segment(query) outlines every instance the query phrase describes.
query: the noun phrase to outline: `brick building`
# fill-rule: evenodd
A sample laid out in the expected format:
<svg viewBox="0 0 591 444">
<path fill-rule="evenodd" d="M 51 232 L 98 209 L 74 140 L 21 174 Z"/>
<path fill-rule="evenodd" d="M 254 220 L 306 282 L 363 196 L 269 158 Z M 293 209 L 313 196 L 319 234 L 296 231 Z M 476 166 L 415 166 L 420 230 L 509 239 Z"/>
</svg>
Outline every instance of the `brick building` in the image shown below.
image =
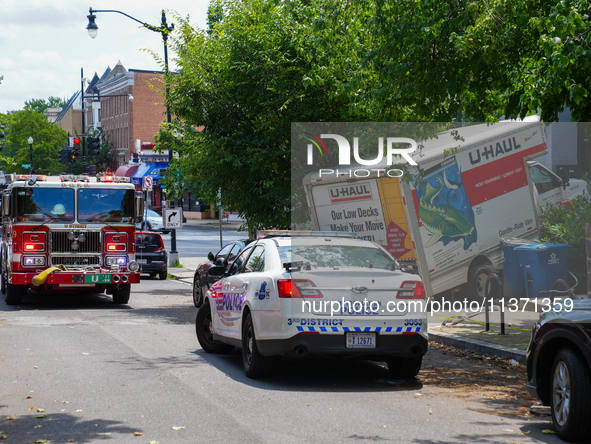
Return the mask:
<svg viewBox="0 0 591 444">
<path fill-rule="evenodd" d="M 166 109 L 162 92 L 164 90 L 163 73 L 159 72 L 131 69 L 127 71 L 119 61 L 112 70 L 108 69 L 100 79 L 95 75 L 85 93 L 86 120 L 89 128 L 97 128 L 102 127 L 103 134 L 107 136 L 113 147 L 113 168 L 128 164 L 135 157 L 134 153 L 140 154 L 144 153 L 151 154 L 151 150 L 154 145 L 154 137 L 158 133 L 161 123 L 166 120 Z"/>
</svg>

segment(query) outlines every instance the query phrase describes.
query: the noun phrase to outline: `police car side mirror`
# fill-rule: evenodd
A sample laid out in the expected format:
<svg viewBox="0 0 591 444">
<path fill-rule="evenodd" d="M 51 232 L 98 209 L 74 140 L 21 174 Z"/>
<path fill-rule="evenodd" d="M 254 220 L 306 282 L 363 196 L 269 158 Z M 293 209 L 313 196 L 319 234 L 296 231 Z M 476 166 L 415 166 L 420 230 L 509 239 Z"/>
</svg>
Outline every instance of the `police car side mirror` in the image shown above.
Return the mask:
<svg viewBox="0 0 591 444">
<path fill-rule="evenodd" d="M 225 273 L 226 267 L 222 266 L 211 266 L 213 267 L 209 268 L 208 272 L 210 276 L 218 277 L 222 277 Z"/>
</svg>

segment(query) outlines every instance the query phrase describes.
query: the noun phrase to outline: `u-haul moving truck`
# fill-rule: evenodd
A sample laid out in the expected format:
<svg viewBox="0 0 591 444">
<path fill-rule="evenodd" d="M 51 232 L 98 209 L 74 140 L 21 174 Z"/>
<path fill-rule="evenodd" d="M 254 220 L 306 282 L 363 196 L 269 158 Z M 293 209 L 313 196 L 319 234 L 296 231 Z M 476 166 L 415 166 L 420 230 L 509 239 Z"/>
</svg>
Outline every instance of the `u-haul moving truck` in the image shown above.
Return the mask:
<svg viewBox="0 0 591 444">
<path fill-rule="evenodd" d="M 566 201 L 578 194 L 588 194 L 585 181 L 559 177 L 539 163 L 530 160 L 547 152 L 544 127 L 540 122 L 512 122 L 463 127 L 457 130 L 460 140 L 451 132 L 440 133 L 437 138 L 418 143 L 423 147 L 412 155 L 424 172 L 422 179 L 414 175 L 410 183 L 384 175 L 385 164 L 363 172 L 367 177 L 354 177 L 351 172 L 356 166 L 338 167 L 338 175 L 310 173 L 303 180 L 314 229 L 321 230 L 356 232 L 359 237 L 372 240 L 382 245 L 401 262 L 416 263 L 429 297 L 465 284 L 469 296 L 484 296 L 484 284 L 491 271 L 503 268 L 501 238 L 514 237 L 533 238 L 537 233 L 541 205 Z"/>
</svg>

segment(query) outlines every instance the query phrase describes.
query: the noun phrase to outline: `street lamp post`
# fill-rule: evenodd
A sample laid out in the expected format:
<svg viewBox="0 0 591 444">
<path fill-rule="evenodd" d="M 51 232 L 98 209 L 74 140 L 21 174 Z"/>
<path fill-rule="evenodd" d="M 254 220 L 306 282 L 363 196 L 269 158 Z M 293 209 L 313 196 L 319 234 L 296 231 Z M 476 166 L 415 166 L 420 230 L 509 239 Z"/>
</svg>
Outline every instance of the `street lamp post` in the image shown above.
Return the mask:
<svg viewBox="0 0 591 444">
<path fill-rule="evenodd" d="M 32 145 L 34 141 L 32 137 L 30 136 L 29 135 L 28 142 L 30 150 L 30 157 L 29 174 L 33 174 L 33 150 Z"/>
<path fill-rule="evenodd" d="M 162 9 L 161 22 L 160 26 L 151 25 L 141 21 L 121 11 L 115 10 L 93 10 L 91 6 L 89 10 L 87 29 L 90 37 L 94 39 L 97 35 L 98 31 L 98 27 L 95 21 L 96 17 L 95 13 L 109 12 L 121 14 L 139 23 L 144 27 L 152 31 L 161 33 L 163 39 L 164 49 L 165 79 L 166 108 L 167 122 L 169 125 L 171 122 L 171 117 L 170 108 L 168 104 L 169 87 L 168 82 L 169 69 L 168 62 L 168 53 L 167 46 L 168 34 L 174 30 L 174 24 L 167 25 L 166 12 Z M 171 229 L 171 249 L 169 257 L 170 263 L 178 262 L 178 253 L 176 249 L 176 229 Z M 168 153 L 169 163 L 172 161 L 173 155 L 172 149 L 168 148 Z"/>
</svg>

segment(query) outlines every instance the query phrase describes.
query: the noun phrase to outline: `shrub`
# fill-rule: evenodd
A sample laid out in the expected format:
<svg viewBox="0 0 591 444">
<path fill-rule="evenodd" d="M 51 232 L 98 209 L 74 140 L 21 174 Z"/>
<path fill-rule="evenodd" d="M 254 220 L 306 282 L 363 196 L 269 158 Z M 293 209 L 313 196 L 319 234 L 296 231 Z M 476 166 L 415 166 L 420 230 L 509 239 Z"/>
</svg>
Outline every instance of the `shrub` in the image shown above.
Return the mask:
<svg viewBox="0 0 591 444">
<path fill-rule="evenodd" d="M 587 294 L 586 249 L 586 236 L 585 229 L 586 223 L 591 223 L 591 204 L 586 196 L 580 195 L 564 204 L 548 204 L 542 208 L 543 216 L 541 220 L 539 237 L 542 243 L 570 244 L 572 248 L 568 253 L 568 270 L 574 273 L 579 283 L 575 290 L 576 294 Z"/>
</svg>

